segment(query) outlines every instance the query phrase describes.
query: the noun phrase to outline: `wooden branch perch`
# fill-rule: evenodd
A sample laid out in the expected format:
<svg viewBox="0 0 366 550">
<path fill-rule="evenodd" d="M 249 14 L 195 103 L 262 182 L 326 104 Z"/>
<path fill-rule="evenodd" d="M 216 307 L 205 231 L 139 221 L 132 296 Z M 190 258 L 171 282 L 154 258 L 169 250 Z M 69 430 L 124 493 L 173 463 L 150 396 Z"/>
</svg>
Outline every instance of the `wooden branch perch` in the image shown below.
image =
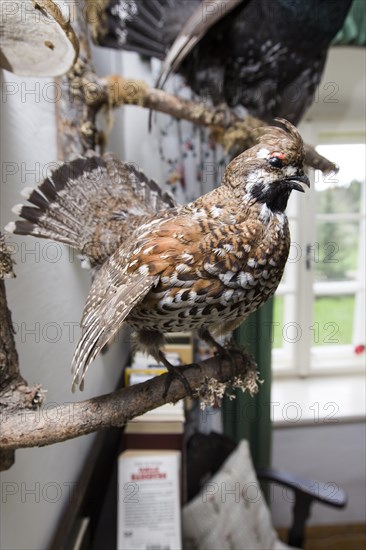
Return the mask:
<svg viewBox="0 0 366 550">
<path fill-rule="evenodd" d="M 139 106 L 168 114 L 178 119 L 184 119 L 198 125 L 209 127 L 212 131 L 212 136 L 217 142 L 222 144 L 228 152 L 233 152 L 237 153 L 250 147 L 257 143 L 257 139 L 268 124 L 248 114 L 243 120 L 231 112 L 231 122 L 226 121 L 227 114 L 201 102 L 185 100 L 161 90 L 149 87 L 145 82 L 140 80 L 126 79 L 118 75 L 111 75 L 99 80 L 100 86 L 99 90 L 93 90 L 99 106 L 105 101 L 112 108 L 127 104 Z M 305 144 L 305 161 L 307 165 L 325 172 L 338 171 L 337 165 L 319 154 L 312 145 Z"/>
<path fill-rule="evenodd" d="M 0 66 L 20 76 L 51 77 L 63 74 L 70 69 L 77 57 L 79 45 L 73 29 L 70 23 L 68 6 L 64 3 L 59 5 L 54 0 L 11 0 L 0 0 L 0 6 L 2 22 L 0 30 L 1 34 Z"/>
<path fill-rule="evenodd" d="M 8 249 L 7 249 L 4 237 L 0 233 L 0 410 L 1 420 L 7 415 L 37 409 L 43 400 L 43 396 L 40 386 L 29 387 L 24 379 L 20 374 L 18 356 L 15 345 L 13 328 L 10 311 L 7 306 L 4 278 L 10 278 L 15 276 L 13 270 L 13 263 Z M 14 451 L 7 451 L 0 448 L 0 470 L 7 470 L 14 462 Z"/>
<path fill-rule="evenodd" d="M 88 27 L 83 14 L 84 2 L 78 1 L 74 5 L 75 14 L 73 25 L 79 44 L 79 57 L 70 71 L 56 80 L 61 93 L 60 100 L 56 102 L 57 125 L 58 129 L 57 134 L 58 156 L 60 160 L 68 161 L 84 153 L 89 149 L 95 149 L 98 141 L 98 134 L 95 121 L 100 106 L 97 101 L 89 101 L 90 90 L 100 86 L 98 77 L 96 76 L 92 62 L 88 34 Z"/>
<path fill-rule="evenodd" d="M 168 374 L 163 374 L 146 382 L 118 390 L 113 393 L 76 403 L 69 403 L 54 409 L 32 412 L 21 411 L 3 419 L 1 428 L 0 445 L 4 450 L 47 445 L 78 437 L 108 427 L 121 427 L 129 420 L 168 402 L 176 402 L 186 396 L 186 391 L 181 382 L 175 378 L 171 384 L 167 396 L 163 397 L 166 381 Z M 183 373 L 192 389 L 196 391 L 198 397 L 210 398 L 210 392 L 222 396 L 223 384 L 217 384 L 216 380 L 246 389 L 253 393 L 257 391 L 257 375 L 255 362 L 245 351 L 233 350 L 232 360 L 226 358 L 220 362 L 217 357 L 210 358 L 197 365 L 174 367 Z"/>
</svg>

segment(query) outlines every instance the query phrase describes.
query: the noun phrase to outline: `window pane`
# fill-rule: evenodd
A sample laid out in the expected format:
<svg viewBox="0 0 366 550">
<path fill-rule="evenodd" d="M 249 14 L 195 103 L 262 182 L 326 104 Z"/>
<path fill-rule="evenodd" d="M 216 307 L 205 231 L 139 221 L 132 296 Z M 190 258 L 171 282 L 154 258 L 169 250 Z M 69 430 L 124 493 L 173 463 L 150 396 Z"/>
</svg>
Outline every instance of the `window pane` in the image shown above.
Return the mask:
<svg viewBox="0 0 366 550">
<path fill-rule="evenodd" d="M 329 158 L 336 158 L 340 168 L 337 174 L 324 175 L 320 172 L 316 173 L 315 187 L 316 191 L 316 211 L 317 225 L 316 242 L 311 248 L 310 253 L 314 263 L 315 282 L 340 281 L 355 280 L 357 276 L 361 211 L 361 193 L 365 178 L 365 144 L 334 144 L 330 145 L 318 146 L 317 150 Z"/>
<path fill-rule="evenodd" d="M 311 252 L 313 256 L 316 282 L 329 281 L 355 280 L 357 277 L 357 271 L 359 247 L 359 232 L 360 230 L 358 222 L 327 222 L 317 221 L 317 241 Z"/>
<path fill-rule="evenodd" d="M 315 188 L 317 192 L 316 201 L 316 208 L 317 214 L 335 214 L 356 213 L 360 213 L 361 189 L 361 181 L 352 177 L 351 173 L 349 173 L 349 181 L 343 179 L 339 179 L 338 175 L 327 176 L 320 181 L 316 182 Z"/>
<path fill-rule="evenodd" d="M 313 335 L 313 346 L 352 344 L 352 339 L 353 327 L 354 307 L 355 301 L 354 296 L 329 296 L 325 297 L 316 297 L 314 305 L 314 322 L 311 328 Z"/>
<path fill-rule="evenodd" d="M 339 166 L 339 170 L 337 174 L 327 174 L 317 171 L 315 175 L 315 188 L 317 192 L 317 196 L 316 209 L 318 214 L 331 214 L 358 213 L 360 210 L 360 193 L 361 187 L 365 182 L 366 149 L 364 144 L 333 144 L 331 145 L 321 145 L 316 148 L 320 154 L 332 159 L 337 159 Z"/>
</svg>

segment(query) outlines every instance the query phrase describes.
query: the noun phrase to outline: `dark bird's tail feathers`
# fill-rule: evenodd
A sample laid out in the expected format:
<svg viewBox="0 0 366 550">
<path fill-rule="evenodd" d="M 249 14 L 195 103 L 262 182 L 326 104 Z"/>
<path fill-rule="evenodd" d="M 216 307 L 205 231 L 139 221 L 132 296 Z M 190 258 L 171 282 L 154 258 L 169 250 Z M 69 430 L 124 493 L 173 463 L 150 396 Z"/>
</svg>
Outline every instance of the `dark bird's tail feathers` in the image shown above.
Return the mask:
<svg viewBox="0 0 366 550">
<path fill-rule="evenodd" d="M 102 264 L 116 249 L 122 240 L 126 240 L 136 227 L 142 223 L 145 217 L 175 206 L 174 200 L 167 193 L 163 193 L 157 183 L 149 179 L 132 164 L 123 163 L 108 152 L 102 157 L 90 151 L 86 156 L 61 165 L 35 189 L 29 188 L 24 189 L 22 194 L 32 206 L 16 205 L 12 210 L 23 219 L 8 223 L 5 229 L 9 232 L 21 235 L 30 235 L 64 243 L 78 250 L 89 259 L 91 265 Z"/>
<path fill-rule="evenodd" d="M 122 2 L 112 0 L 92 23 L 93 31 L 93 37 L 96 43 L 103 46 L 133 51 L 146 56 L 164 59 L 167 51 L 178 35 L 184 23 L 200 5 L 201 0 L 126 0 Z"/>
</svg>

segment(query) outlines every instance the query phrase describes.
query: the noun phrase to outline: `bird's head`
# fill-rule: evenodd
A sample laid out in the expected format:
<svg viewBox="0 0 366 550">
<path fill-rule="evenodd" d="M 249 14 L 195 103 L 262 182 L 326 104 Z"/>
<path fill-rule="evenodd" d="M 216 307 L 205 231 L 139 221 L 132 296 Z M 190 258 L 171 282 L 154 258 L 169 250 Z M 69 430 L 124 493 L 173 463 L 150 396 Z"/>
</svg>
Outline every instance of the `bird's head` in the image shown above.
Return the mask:
<svg viewBox="0 0 366 550">
<path fill-rule="evenodd" d="M 243 198 L 248 202 L 264 204 L 274 212 L 281 212 L 285 210 L 289 196 L 292 190 L 304 192 L 304 186 L 310 187 L 309 178 L 304 174 L 303 166 L 304 160 L 304 148 L 302 139 L 296 128 L 285 119 L 275 119 L 285 127 L 268 127 L 257 145 L 247 150 L 234 159 L 228 166 L 224 178 L 224 184 L 231 186 L 238 197 Z"/>
</svg>

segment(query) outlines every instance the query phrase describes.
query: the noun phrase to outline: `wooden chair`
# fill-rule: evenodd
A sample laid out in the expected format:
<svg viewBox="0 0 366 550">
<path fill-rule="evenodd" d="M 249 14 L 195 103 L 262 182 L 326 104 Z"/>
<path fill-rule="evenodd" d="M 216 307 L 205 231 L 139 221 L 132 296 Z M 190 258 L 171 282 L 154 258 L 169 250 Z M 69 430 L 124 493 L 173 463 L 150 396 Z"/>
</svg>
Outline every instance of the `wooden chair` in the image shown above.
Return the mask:
<svg viewBox="0 0 366 550">
<path fill-rule="evenodd" d="M 300 548 L 304 546 L 305 532 L 305 527 L 313 502 L 317 502 L 337 508 L 344 508 L 347 502 L 346 494 L 342 489 L 338 490 L 336 495 L 329 496 L 325 489 L 326 485 L 285 472 L 275 470 L 271 468 L 256 469 L 258 480 L 275 483 L 290 489 L 294 492 L 294 501 L 292 523 L 288 532 L 287 542 L 289 546 Z M 187 469 L 187 490 L 188 502 L 192 500 L 199 492 L 202 486 L 206 482 L 219 471 L 222 465 L 238 445 L 230 438 L 212 431 L 210 434 L 196 433 L 192 435 L 188 441 L 186 461 Z"/>
</svg>

